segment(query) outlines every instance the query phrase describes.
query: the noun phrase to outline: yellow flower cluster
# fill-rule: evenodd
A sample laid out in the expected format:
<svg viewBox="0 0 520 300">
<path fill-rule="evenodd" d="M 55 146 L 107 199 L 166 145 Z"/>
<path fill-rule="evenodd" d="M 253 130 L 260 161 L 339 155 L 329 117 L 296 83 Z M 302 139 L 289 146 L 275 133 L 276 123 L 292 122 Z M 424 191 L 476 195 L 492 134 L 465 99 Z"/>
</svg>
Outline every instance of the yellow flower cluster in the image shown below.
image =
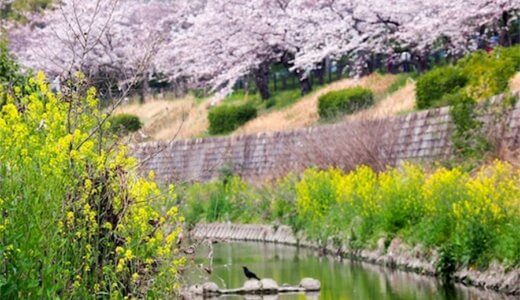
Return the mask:
<svg viewBox="0 0 520 300">
<path fill-rule="evenodd" d="M 20 287 L 15 297 L 52 297 L 79 298 L 112 294 L 130 293 L 135 297 L 151 292 L 167 296 L 177 279 L 177 271 L 183 262 L 176 253 L 176 242 L 181 230 L 182 219 L 173 203 L 174 188 L 170 189 L 171 193 L 163 193 L 152 180 L 153 174 L 147 179 L 139 177 L 135 170 L 136 161 L 128 156 L 125 146 L 112 147 L 117 141 L 107 133 L 108 123 L 100 121 L 106 117 L 100 109 L 95 89 L 88 89 L 85 95 L 56 95 L 50 91 L 44 76 L 40 73 L 23 87 L 15 87 L 15 94 L 6 94 L 7 103 L 0 105 L 0 210 L 4 217 L 0 221 L 0 233 L 3 242 L 0 246 L 0 266 L 9 273 L 0 276 L 13 281 L 11 286 Z M 5 268 L 4 261 L 11 267 Z"/>
<path fill-rule="evenodd" d="M 393 236 L 399 234 L 405 237 L 434 246 L 439 246 L 445 243 L 459 243 L 469 261 L 477 261 L 483 257 L 482 253 L 493 253 L 498 258 L 519 262 L 518 249 L 510 245 L 520 245 L 520 238 L 514 235 L 514 227 L 520 226 L 520 170 L 507 163 L 496 161 L 472 175 L 455 168 L 450 170 L 441 168 L 429 173 L 419 165 L 409 164 L 377 174 L 369 168 L 364 166 L 346 174 L 336 169 L 321 171 L 312 169 L 305 172 L 303 178 L 295 185 L 297 210 L 307 232 L 311 237 L 322 240 L 326 237 L 336 237 L 352 242 L 360 239 L 366 241 L 378 234 Z M 508 245 L 502 245 L 497 241 L 504 241 Z M 508 235 L 501 239 L 500 235 Z"/>
</svg>

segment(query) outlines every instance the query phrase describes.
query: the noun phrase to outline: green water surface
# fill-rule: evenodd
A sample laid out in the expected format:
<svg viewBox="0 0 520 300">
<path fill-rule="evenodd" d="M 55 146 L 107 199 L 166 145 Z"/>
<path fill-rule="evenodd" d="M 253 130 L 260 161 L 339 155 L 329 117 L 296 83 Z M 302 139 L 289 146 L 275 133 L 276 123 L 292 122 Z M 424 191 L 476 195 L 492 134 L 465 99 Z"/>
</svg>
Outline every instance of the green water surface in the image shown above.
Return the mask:
<svg viewBox="0 0 520 300">
<path fill-rule="evenodd" d="M 320 279 L 322 286 L 322 291 L 316 295 L 299 294 L 275 296 L 226 296 L 217 299 L 256 299 L 283 300 L 306 299 L 436 299 L 512 299 L 503 295 L 474 288 L 469 288 L 461 285 L 449 286 L 444 285 L 434 278 L 349 260 L 340 261 L 330 257 L 319 257 L 314 251 L 288 246 L 271 244 L 235 242 L 231 243 L 218 243 L 213 245 L 212 275 L 208 275 L 203 271 L 192 272 L 189 281 L 193 283 L 201 283 L 209 280 L 218 284 L 220 288 L 234 288 L 241 287 L 246 279 L 242 271 L 242 266 L 246 266 L 261 278 L 271 278 L 281 284 L 297 285 L 302 278 L 309 277 Z M 210 251 L 208 246 L 198 248 L 196 264 L 206 266 L 211 265 L 207 258 Z"/>
</svg>

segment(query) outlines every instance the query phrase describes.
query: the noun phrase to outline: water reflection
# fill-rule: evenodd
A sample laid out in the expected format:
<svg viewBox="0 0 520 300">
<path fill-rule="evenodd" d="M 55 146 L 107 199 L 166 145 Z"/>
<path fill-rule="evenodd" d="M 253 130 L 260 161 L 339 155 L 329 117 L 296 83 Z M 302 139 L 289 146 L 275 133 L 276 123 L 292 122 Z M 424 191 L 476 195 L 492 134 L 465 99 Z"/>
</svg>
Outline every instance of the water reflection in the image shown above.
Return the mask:
<svg viewBox="0 0 520 300">
<path fill-rule="evenodd" d="M 393 270 L 379 266 L 347 260 L 342 262 L 330 257 L 318 257 L 311 250 L 281 245 L 254 243 L 221 243 L 213 245 L 213 274 L 209 275 L 203 272 L 192 272 L 189 276 L 189 281 L 193 283 L 201 283 L 209 280 L 215 282 L 222 288 L 234 288 L 241 287 L 245 280 L 241 267 L 246 265 L 261 278 L 272 278 L 280 284 L 297 285 L 302 278 L 311 277 L 319 279 L 323 285 L 320 294 L 298 294 L 274 296 L 224 296 L 217 299 L 252 299 L 275 300 L 316 299 L 384 299 L 400 300 L 411 299 L 514 299 L 507 296 L 474 288 L 465 287 L 461 285 L 451 286 L 445 286 L 436 279 L 407 272 Z M 208 249 L 201 248 L 197 254 L 197 263 L 208 263 L 206 259 Z"/>
</svg>

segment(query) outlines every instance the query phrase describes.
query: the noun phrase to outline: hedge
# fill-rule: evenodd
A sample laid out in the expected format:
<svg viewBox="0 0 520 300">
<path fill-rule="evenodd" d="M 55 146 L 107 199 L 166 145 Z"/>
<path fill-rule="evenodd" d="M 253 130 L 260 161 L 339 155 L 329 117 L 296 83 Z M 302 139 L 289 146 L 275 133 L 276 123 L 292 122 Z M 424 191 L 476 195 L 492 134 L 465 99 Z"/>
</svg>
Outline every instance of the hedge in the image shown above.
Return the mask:
<svg viewBox="0 0 520 300">
<path fill-rule="evenodd" d="M 318 98 L 318 112 L 321 119 L 331 119 L 345 114 L 349 114 L 372 105 L 374 102 L 374 97 L 372 91 L 358 86 L 353 88 L 329 92 L 323 95 Z"/>
<path fill-rule="evenodd" d="M 460 69 L 452 66 L 443 67 L 437 68 L 421 76 L 418 80 L 416 86 L 416 90 L 417 106 L 419 109 L 423 109 L 442 106 L 448 104 L 441 101 L 445 95 L 453 94 L 465 86 L 468 81 L 466 76 Z"/>
<path fill-rule="evenodd" d="M 140 120 L 137 116 L 130 114 L 119 114 L 113 116 L 109 118 L 111 131 L 118 134 L 124 134 L 137 131 L 142 128 L 142 124 Z"/>
<path fill-rule="evenodd" d="M 210 134 L 223 134 L 228 133 L 233 131 L 250 120 L 255 118 L 257 115 L 257 109 L 251 104 L 248 103 L 243 105 L 238 106 L 222 105 L 214 108 L 210 110 L 208 115 L 209 125 L 209 130 Z"/>
</svg>

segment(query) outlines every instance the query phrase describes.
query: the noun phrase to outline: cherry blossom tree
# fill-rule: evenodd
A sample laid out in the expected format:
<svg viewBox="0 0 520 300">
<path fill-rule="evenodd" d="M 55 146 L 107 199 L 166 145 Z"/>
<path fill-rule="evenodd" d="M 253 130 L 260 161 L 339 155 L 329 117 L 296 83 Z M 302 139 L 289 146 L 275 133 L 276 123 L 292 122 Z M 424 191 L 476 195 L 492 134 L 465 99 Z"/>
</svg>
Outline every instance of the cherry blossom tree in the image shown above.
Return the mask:
<svg viewBox="0 0 520 300">
<path fill-rule="evenodd" d="M 10 31 L 11 50 L 15 53 L 18 59 L 25 67 L 44 71 L 51 76 L 59 76 L 64 79 L 69 78 L 78 71 L 86 75 L 96 87 L 108 83 L 107 91 L 111 92 L 116 84 L 119 89 L 126 90 L 139 83 L 146 94 L 147 81 L 156 73 L 159 54 L 171 38 L 174 31 L 185 25 L 186 17 L 205 1 L 184 0 L 174 1 L 100 0 L 65 0 L 59 2 L 44 14 L 32 16 L 29 24 L 17 26 Z"/>
<path fill-rule="evenodd" d="M 441 0 L 437 1 L 419 0 L 272 0 L 258 1 L 236 0 L 231 1 L 215 0 L 194 21 L 194 25 L 174 40 L 177 46 L 176 56 L 180 58 L 178 67 L 172 76 L 183 74 L 191 77 L 197 84 L 208 85 L 215 90 L 227 93 L 239 78 L 252 73 L 263 97 L 268 96 L 265 79 L 270 63 L 281 62 L 295 72 L 303 82 L 313 69 L 319 68 L 326 59 L 337 59 L 347 54 L 354 65 L 354 73 L 361 73 L 368 56 L 375 53 L 393 55 L 396 48 L 405 48 L 416 53 L 426 53 L 443 39 L 451 55 L 459 55 L 474 49 L 475 35 L 482 26 L 492 26 L 506 14 L 510 15 L 520 7 L 518 0 Z"/>
<path fill-rule="evenodd" d="M 267 81 L 268 69 L 271 62 L 279 56 L 274 50 L 284 38 L 285 33 L 280 24 L 284 19 L 277 19 L 279 10 L 276 9 L 276 1 L 213 0 L 209 2 L 202 13 L 193 18 L 193 26 L 188 30 L 179 33 L 172 41 L 170 56 L 176 59 L 167 57 L 166 61 L 176 63 L 171 70 L 168 63 L 163 64 L 167 69 L 163 71 L 174 77 L 187 75 L 194 79 L 195 86 L 213 86 L 214 90 L 229 91 L 237 79 L 249 73 L 253 74 L 260 92 L 264 98 L 268 97 Z"/>
<path fill-rule="evenodd" d="M 512 21 L 520 8 L 520 0 L 327 0 L 214 0 L 210 1 L 200 0 L 151 1 L 137 0 L 63 0 L 53 9 L 43 15 L 31 18 L 31 24 L 11 29 L 11 47 L 23 65 L 65 77 L 76 71 L 81 71 L 90 77 L 118 83 L 119 88 L 141 82 L 143 94 L 150 77 L 161 76 L 170 81 L 187 81 L 192 88 L 209 87 L 220 97 L 230 92 L 237 81 L 251 74 L 263 99 L 269 98 L 268 77 L 272 63 L 280 63 L 300 78 L 302 93 L 310 91 L 309 74 L 323 68 L 325 62 L 347 56 L 352 64 L 352 71 L 357 74 L 363 74 L 368 56 L 375 54 L 395 55 L 396 49 L 406 49 L 420 56 L 425 56 L 442 41 L 442 46 L 455 56 L 474 50 L 475 41 L 485 29 Z M 498 28 L 504 36 L 505 24 Z"/>
</svg>

